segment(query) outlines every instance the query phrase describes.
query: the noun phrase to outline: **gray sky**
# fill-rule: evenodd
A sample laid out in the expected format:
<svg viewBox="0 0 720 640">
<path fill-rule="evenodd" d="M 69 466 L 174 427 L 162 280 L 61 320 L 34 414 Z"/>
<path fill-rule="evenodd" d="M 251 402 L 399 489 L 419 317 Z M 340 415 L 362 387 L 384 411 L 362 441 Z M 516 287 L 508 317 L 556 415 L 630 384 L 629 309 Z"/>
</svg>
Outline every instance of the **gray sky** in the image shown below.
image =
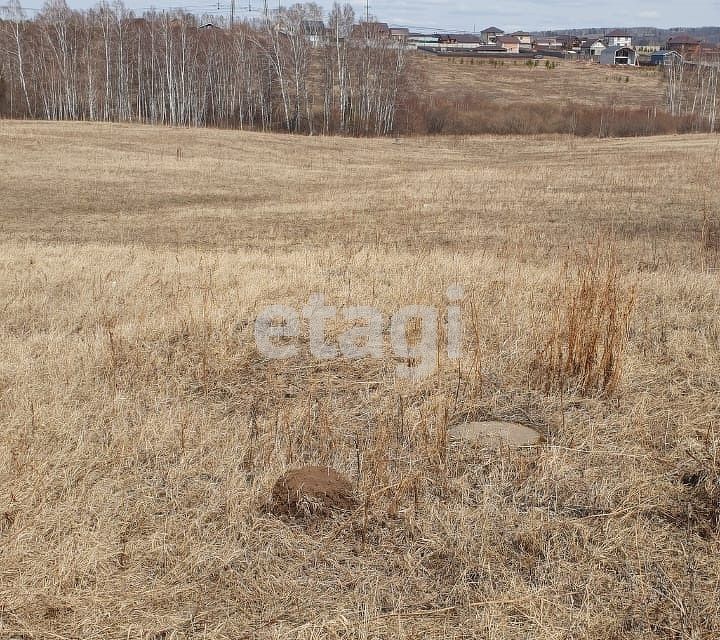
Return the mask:
<svg viewBox="0 0 720 640">
<path fill-rule="evenodd" d="M 653 26 L 662 28 L 681 26 L 686 27 L 720 25 L 720 0 L 693 0 L 682 2 L 667 0 L 607 0 L 600 2 L 591 2 L 580 0 L 517 0 L 513 2 L 482 3 L 461 1 L 449 2 L 442 0 L 370 0 L 370 11 L 386 22 L 422 26 L 462 28 L 469 30 L 496 26 L 506 30 L 526 29 L 532 30 L 591 27 L 616 27 Z"/>
<path fill-rule="evenodd" d="M 460 1 L 429 0 L 370 0 L 370 13 L 380 20 L 397 26 L 424 27 L 431 29 L 459 31 L 480 30 L 489 26 L 496 26 L 507 31 L 520 29 L 535 30 L 592 27 L 633 27 L 637 26 L 678 27 L 720 25 L 720 0 L 687 0 L 683 2 L 667 0 L 605 0 L 601 2 L 589 2 L 581 0 L 516 0 L 512 2 L 484 3 Z M 127 7 L 140 11 L 150 6 L 159 8 L 185 7 L 196 12 L 205 10 L 228 14 L 230 0 L 218 0 L 214 0 L 124 0 Z M 255 11 L 247 12 L 248 0 L 236 0 L 237 16 L 258 15 Z M 95 4 L 95 0 L 66 0 L 71 8 L 84 8 Z M 38 8 L 44 0 L 21 0 L 21 5 Z M 351 1 L 358 15 L 365 15 L 365 3 Z M 249 0 L 252 9 L 261 9 L 265 0 Z M 332 0 L 317 0 L 319 4 L 328 8 Z M 267 0 L 272 8 L 277 6 L 277 0 Z M 283 5 L 290 4 L 292 0 L 282 0 Z"/>
</svg>

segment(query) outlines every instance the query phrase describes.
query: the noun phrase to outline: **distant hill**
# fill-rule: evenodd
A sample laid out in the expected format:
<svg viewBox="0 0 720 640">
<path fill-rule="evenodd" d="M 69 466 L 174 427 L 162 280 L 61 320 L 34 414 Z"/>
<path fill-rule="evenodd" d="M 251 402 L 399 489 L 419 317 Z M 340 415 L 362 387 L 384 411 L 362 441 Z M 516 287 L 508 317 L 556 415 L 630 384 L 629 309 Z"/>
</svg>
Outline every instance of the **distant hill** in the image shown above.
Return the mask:
<svg viewBox="0 0 720 640">
<path fill-rule="evenodd" d="M 664 44 L 668 38 L 677 33 L 687 33 L 710 44 L 720 44 L 720 27 L 709 26 L 692 28 L 677 27 L 668 29 L 663 29 L 652 27 L 639 27 L 629 28 L 613 26 L 611 27 L 599 27 L 577 28 L 562 30 L 538 31 L 533 35 L 544 36 L 553 36 L 564 34 L 581 36 L 586 35 L 604 34 L 619 28 L 625 30 L 640 42 L 646 41 L 649 43 Z"/>
</svg>

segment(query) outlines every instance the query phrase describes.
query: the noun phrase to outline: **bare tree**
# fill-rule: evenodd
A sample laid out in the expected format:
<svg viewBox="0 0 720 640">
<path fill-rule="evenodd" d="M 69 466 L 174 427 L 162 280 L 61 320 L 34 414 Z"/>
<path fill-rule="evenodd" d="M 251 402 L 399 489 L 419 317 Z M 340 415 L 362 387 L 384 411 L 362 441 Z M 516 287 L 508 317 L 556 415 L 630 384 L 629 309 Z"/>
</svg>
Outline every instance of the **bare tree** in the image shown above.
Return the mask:
<svg viewBox="0 0 720 640">
<path fill-rule="evenodd" d="M 145 122 L 186 126 L 223 126 L 308 133 L 319 131 L 355 135 L 389 134 L 394 128 L 397 108 L 407 87 L 404 50 L 382 33 L 353 34 L 354 14 L 350 5 L 334 5 L 326 33 L 318 4 L 297 4 L 279 11 L 273 20 L 238 24 L 227 30 L 182 12 L 145 13 L 138 19 L 119 2 L 102 2 L 89 11 L 71 11 L 64 0 L 49 0 L 33 20 L 25 19 L 16 0 L 0 22 L 0 115 L 47 118 Z"/>
<path fill-rule="evenodd" d="M 7 59 L 14 58 L 16 65 L 17 74 L 27 109 L 27 117 L 34 118 L 34 111 L 30 102 L 25 74 L 25 67 L 23 50 L 25 41 L 24 36 L 26 25 L 25 15 L 18 0 L 10 0 L 0 16 L 4 20 L 0 23 L 0 27 L 9 37 L 5 52 Z M 7 64 L 8 70 L 11 65 Z"/>
<path fill-rule="evenodd" d="M 687 61 L 677 55 L 671 55 L 671 61 L 665 68 L 666 90 L 666 99 L 668 108 L 671 114 L 692 116 L 698 126 L 713 131 L 717 129 L 718 89 L 718 77 L 720 73 L 720 57 L 717 53 L 705 52 L 695 60 Z"/>
</svg>

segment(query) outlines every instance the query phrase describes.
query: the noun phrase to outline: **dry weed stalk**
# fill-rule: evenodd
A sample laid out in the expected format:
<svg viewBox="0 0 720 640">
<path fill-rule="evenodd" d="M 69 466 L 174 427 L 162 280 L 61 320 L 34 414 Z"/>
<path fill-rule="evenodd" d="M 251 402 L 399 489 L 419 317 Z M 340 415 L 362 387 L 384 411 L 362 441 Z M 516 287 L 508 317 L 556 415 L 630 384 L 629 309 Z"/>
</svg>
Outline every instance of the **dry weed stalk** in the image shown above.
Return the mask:
<svg viewBox="0 0 720 640">
<path fill-rule="evenodd" d="M 616 390 L 622 373 L 622 362 L 627 343 L 629 319 L 634 305 L 634 291 L 626 287 L 622 282 L 612 250 L 603 251 L 598 244 L 580 267 L 574 283 L 568 283 L 558 297 L 557 312 L 550 334 L 535 359 L 533 368 L 541 377 L 545 391 L 575 389 L 584 394 L 611 394 Z"/>
<path fill-rule="evenodd" d="M 720 255 L 720 220 L 709 215 L 705 206 L 700 236 L 700 242 L 703 259 L 703 271 L 713 270 L 717 268 Z"/>
</svg>

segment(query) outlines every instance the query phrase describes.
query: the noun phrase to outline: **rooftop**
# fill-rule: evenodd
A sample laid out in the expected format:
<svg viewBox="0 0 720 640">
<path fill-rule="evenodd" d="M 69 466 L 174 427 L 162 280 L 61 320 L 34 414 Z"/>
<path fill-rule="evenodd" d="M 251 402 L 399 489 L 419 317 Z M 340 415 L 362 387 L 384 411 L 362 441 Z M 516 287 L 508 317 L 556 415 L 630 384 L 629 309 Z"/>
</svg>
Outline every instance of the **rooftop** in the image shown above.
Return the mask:
<svg viewBox="0 0 720 640">
<path fill-rule="evenodd" d="M 479 37 L 473 34 L 465 33 L 460 33 L 458 34 L 434 34 L 439 40 L 448 42 L 465 43 L 480 43 Z"/>
<path fill-rule="evenodd" d="M 701 40 L 696 38 L 692 36 L 687 33 L 680 33 L 675 35 L 668 38 L 668 42 L 674 44 L 700 44 Z"/>
<path fill-rule="evenodd" d="M 380 35 L 388 35 L 390 31 L 388 24 L 380 22 L 363 22 L 352 26 L 352 35 L 356 37 L 367 34 Z"/>
<path fill-rule="evenodd" d="M 325 26 L 322 20 L 303 20 L 302 25 L 303 30 L 306 34 L 315 35 L 322 35 L 325 30 Z"/>
</svg>

